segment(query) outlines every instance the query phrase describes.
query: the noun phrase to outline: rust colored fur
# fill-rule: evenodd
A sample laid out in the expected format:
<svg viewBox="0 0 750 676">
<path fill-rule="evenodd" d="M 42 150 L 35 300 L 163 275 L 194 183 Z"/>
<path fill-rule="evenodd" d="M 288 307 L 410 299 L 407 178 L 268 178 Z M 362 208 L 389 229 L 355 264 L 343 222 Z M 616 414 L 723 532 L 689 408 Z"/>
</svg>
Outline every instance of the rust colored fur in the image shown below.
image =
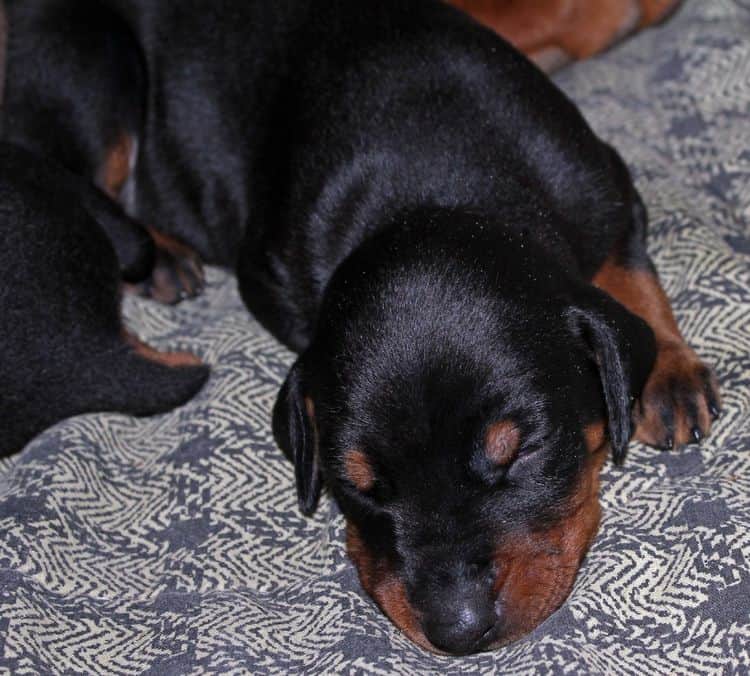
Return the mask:
<svg viewBox="0 0 750 676">
<path fill-rule="evenodd" d="M 486 452 L 489 459 L 494 463 L 498 465 L 507 465 L 514 459 L 518 451 L 520 440 L 520 432 L 515 424 L 510 421 L 502 421 L 491 426 L 488 430 L 485 438 Z"/>
<path fill-rule="evenodd" d="M 448 0 L 501 35 L 547 70 L 552 70 L 573 59 L 587 58 L 606 49 L 626 35 L 661 20 L 679 4 L 679 0 Z"/>
<path fill-rule="evenodd" d="M 130 135 L 123 133 L 115 144 L 107 149 L 106 157 L 100 171 L 99 183 L 106 194 L 114 200 L 118 199 L 125 184 L 131 174 L 131 160 L 134 144 L 134 140 Z"/>
<path fill-rule="evenodd" d="M 352 449 L 345 455 L 345 471 L 347 476 L 351 481 L 360 491 L 367 492 L 373 487 L 375 480 L 375 476 L 370 462 L 365 454 L 360 450 L 356 449 Z"/>
<path fill-rule="evenodd" d="M 597 532 L 601 515 L 599 500 L 599 474 L 606 457 L 606 441 L 603 424 L 595 424 L 586 429 L 585 435 L 591 454 L 581 475 L 578 485 L 568 501 L 558 522 L 548 529 L 540 532 L 519 533 L 500 546 L 495 557 L 498 574 L 495 586 L 496 592 L 506 611 L 506 625 L 510 628 L 501 644 L 509 643 L 530 631 L 562 604 L 572 589 L 579 567 Z"/>
<path fill-rule="evenodd" d="M 159 351 L 140 340 L 137 336 L 127 331 L 123 331 L 124 340 L 132 347 L 137 354 L 150 361 L 162 364 L 171 367 L 197 366 L 202 364 L 201 360 L 194 354 L 186 352 L 163 352 Z"/>
<path fill-rule="evenodd" d="M 347 523 L 347 551 L 355 565 L 363 588 L 376 602 L 381 609 L 400 630 L 416 644 L 434 652 L 440 652 L 426 638 L 420 626 L 414 610 L 407 597 L 404 585 L 389 567 L 387 561 L 375 558 L 362 539 L 357 527 L 351 522 Z"/>
</svg>

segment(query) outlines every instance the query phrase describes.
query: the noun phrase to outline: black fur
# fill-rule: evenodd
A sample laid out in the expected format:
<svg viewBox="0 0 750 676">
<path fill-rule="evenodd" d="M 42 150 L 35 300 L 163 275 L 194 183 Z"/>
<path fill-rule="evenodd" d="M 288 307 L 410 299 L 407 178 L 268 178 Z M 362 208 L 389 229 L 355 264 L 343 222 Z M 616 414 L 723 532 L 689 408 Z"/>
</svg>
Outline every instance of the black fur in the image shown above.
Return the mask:
<svg viewBox="0 0 750 676">
<path fill-rule="evenodd" d="M 5 0 L 9 24 L 6 85 L 2 111 L 2 139 L 54 160 L 74 173 L 101 185 L 99 173 L 108 151 L 123 133 L 137 139 L 143 125 L 147 90 L 142 53 L 134 37 L 121 17 L 97 0 Z M 124 278 L 131 282 L 145 277 L 153 266 L 155 251 L 154 243 L 143 226 L 133 219 L 102 218 L 102 226 L 118 252 Z M 93 191 L 90 198 L 102 202 Z M 113 208 L 100 205 L 99 211 Z"/>
<path fill-rule="evenodd" d="M 3 133 L 6 139 L 52 158 L 79 175 L 95 179 L 106 152 L 123 132 L 137 136 L 143 124 L 147 91 L 142 52 L 124 20 L 98 0 L 5 0 L 10 30 L 8 42 L 7 79 L 3 112 Z"/>
</svg>

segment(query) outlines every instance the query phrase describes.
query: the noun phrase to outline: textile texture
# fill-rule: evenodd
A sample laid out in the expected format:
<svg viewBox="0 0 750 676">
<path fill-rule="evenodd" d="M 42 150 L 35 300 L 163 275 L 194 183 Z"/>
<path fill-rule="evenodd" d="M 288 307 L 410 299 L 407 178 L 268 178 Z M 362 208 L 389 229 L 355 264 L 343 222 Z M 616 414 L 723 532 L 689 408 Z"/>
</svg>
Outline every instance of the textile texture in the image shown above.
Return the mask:
<svg viewBox="0 0 750 676">
<path fill-rule="evenodd" d="M 603 523 L 566 604 L 527 638 L 502 650 L 468 658 L 442 658 L 423 652 L 399 633 L 361 590 L 344 548 L 343 520 L 327 494 L 314 518 L 304 518 L 297 509 L 292 468 L 273 443 L 269 413 L 293 355 L 278 345 L 243 308 L 232 276 L 211 268 L 206 295 L 173 308 L 127 297 L 124 311 L 128 324 L 155 347 L 193 350 L 214 367 L 209 384 L 191 403 L 169 414 L 141 420 L 114 414 L 88 415 L 64 422 L 35 439 L 22 453 L 0 464 L 0 670 L 22 673 L 180 674 L 185 673 L 497 673 L 694 674 L 747 673 L 750 647 L 750 0 L 691 0 L 666 25 L 646 31 L 603 56 L 564 71 L 557 78 L 601 136 L 619 148 L 632 169 L 651 216 L 650 247 L 686 338 L 715 369 L 722 386 L 724 413 L 706 442 L 678 452 L 661 452 L 633 444 L 624 467 L 605 466 L 602 489 Z"/>
</svg>

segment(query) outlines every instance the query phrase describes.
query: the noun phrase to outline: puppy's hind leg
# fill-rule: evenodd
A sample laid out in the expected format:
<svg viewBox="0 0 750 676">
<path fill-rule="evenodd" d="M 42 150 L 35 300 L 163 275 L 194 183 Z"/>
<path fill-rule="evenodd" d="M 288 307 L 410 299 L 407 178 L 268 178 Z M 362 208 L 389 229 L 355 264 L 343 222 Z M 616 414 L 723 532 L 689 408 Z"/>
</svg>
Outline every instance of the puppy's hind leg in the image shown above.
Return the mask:
<svg viewBox="0 0 750 676">
<path fill-rule="evenodd" d="M 98 202 L 96 209 L 100 215 L 97 219 L 107 232 L 116 248 L 121 242 L 131 248 L 133 228 L 139 229 L 139 240 L 150 255 L 150 266 L 147 274 L 136 280 L 124 274 L 125 290 L 165 304 L 175 304 L 185 299 L 199 295 L 204 288 L 205 278 L 202 261 L 196 252 L 186 244 L 161 232 L 156 228 L 146 227 L 129 219 L 124 232 L 122 227 L 107 227 L 107 223 L 122 226 L 123 218 L 113 218 L 113 210 Z M 98 169 L 96 183 L 106 195 L 119 204 L 126 213 L 135 213 L 135 165 L 137 160 L 138 138 L 124 130 L 106 152 L 104 160 Z"/>
<path fill-rule="evenodd" d="M 148 416 L 166 412 L 185 403 L 199 391 L 207 379 L 210 370 L 195 357 L 186 353 L 160 353 L 129 338 L 125 340 L 113 337 L 109 340 L 89 343 L 84 335 L 84 342 L 73 346 L 62 343 L 55 346 L 54 360 L 46 363 L 43 375 L 36 384 L 28 376 L 23 384 L 0 394 L 0 408 L 11 416 L 4 423 L 0 444 L 0 458 L 20 451 L 31 439 L 45 429 L 66 418 L 93 412 L 117 412 L 140 416 Z"/>
<path fill-rule="evenodd" d="M 160 352 L 142 342 L 130 333 L 124 332 L 122 340 L 113 341 L 111 347 L 100 354 L 92 354 L 88 363 L 81 364 L 77 395 L 81 405 L 93 411 L 116 411 L 138 416 L 147 416 L 162 413 L 186 403 L 200 390 L 208 378 L 209 370 L 195 355 L 185 352 Z"/>
<path fill-rule="evenodd" d="M 206 381 L 208 370 L 196 357 L 182 353 L 159 353 L 123 333 L 120 309 L 120 276 L 124 267 L 137 266 L 140 254 L 138 232 L 106 197 L 55 163 L 13 145 L 0 145 L 0 184 L 3 190 L 3 208 L 0 217 L 0 257 L 3 273 L 0 288 L 0 315 L 3 321 L 0 343 L 0 455 L 18 451 L 39 432 L 62 419 L 89 412 L 116 411 L 138 415 L 158 414 L 186 402 Z M 114 248 L 108 226 L 121 231 L 122 238 Z M 99 202 L 106 207 L 100 214 L 90 205 Z M 101 218 L 102 213 L 112 216 L 112 223 Z M 80 191 L 82 182 L 88 190 Z"/>
<path fill-rule="evenodd" d="M 154 245 L 155 258 L 150 274 L 146 279 L 133 284 L 126 281 L 125 290 L 161 303 L 172 305 L 201 294 L 205 285 L 205 275 L 201 258 L 190 246 L 175 238 L 149 227 L 147 230 Z"/>
<path fill-rule="evenodd" d="M 83 201 L 88 211 L 106 234 L 117 254 L 125 290 L 167 304 L 174 304 L 184 299 L 198 295 L 204 288 L 204 273 L 201 260 L 190 247 L 151 228 L 146 227 L 126 214 L 122 207 L 94 188 L 82 186 Z"/>
</svg>

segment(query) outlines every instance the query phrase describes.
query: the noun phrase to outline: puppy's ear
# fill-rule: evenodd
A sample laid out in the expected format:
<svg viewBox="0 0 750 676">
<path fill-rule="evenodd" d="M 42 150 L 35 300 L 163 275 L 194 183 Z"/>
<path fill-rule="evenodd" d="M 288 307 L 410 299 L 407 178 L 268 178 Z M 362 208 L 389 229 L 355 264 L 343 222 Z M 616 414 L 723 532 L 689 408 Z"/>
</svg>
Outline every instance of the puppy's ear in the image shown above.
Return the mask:
<svg viewBox="0 0 750 676">
<path fill-rule="evenodd" d="M 278 446 L 294 464 L 299 506 L 303 513 L 310 516 L 315 510 L 320 494 L 322 481 L 319 464 L 318 437 L 315 421 L 314 405 L 312 399 L 305 395 L 302 366 L 298 360 L 291 369 L 277 399 L 273 412 L 273 433 Z"/>
<path fill-rule="evenodd" d="M 608 416 L 610 441 L 615 462 L 620 464 L 623 460 L 632 431 L 631 411 L 633 403 L 640 394 L 653 366 L 656 355 L 656 346 L 653 332 L 646 322 L 629 311 L 609 295 L 593 287 L 588 287 L 579 301 L 567 310 L 567 318 L 574 333 L 582 337 L 588 345 L 600 375 Z"/>
</svg>

